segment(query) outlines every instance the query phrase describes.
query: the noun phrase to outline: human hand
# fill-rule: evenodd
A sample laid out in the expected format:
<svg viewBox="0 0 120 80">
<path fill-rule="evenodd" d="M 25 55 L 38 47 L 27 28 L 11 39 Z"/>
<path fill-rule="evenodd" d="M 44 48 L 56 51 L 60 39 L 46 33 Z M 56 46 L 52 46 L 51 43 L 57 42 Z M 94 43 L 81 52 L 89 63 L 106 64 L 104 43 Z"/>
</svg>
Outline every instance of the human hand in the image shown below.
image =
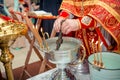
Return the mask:
<svg viewBox="0 0 120 80">
<path fill-rule="evenodd" d="M 57 32 L 59 32 L 60 31 L 61 23 L 64 19 L 65 21 L 65 18 L 64 17 L 60 17 L 56 19 L 53 25 L 54 30 Z"/>
<path fill-rule="evenodd" d="M 72 31 L 76 31 L 80 29 L 79 20 L 77 19 L 66 19 L 63 23 L 61 27 L 62 33 L 67 34 L 71 32 Z"/>
</svg>

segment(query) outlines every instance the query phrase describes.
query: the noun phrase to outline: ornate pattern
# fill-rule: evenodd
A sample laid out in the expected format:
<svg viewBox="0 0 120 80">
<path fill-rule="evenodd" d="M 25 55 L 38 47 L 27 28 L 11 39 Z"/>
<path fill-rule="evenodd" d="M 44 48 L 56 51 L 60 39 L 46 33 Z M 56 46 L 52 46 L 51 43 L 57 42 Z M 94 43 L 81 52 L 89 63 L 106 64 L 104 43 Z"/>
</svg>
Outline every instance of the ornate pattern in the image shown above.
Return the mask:
<svg viewBox="0 0 120 80">
<path fill-rule="evenodd" d="M 90 25 L 91 21 L 92 23 L 92 18 L 88 17 L 89 16 L 85 16 L 81 19 L 81 23 L 87 26 Z"/>
<path fill-rule="evenodd" d="M 93 9 L 95 10 L 90 10 L 92 11 L 88 14 L 91 16 L 95 18 L 98 22 L 102 24 L 103 28 L 110 33 L 117 43 L 118 44 L 120 44 L 119 40 L 120 42 L 118 35 L 119 37 L 120 31 L 120 24 L 112 14 L 111 14 L 103 8 L 99 6 L 95 6 L 97 7 Z"/>
<path fill-rule="evenodd" d="M 94 28 L 89 28 L 89 29 L 86 29 L 85 33 L 83 33 L 84 31 L 81 29 L 79 31 L 76 32 L 76 36 L 75 36 L 76 38 L 80 39 L 87 48 L 87 45 L 90 45 L 88 47 L 89 50 L 87 50 L 87 55 L 90 55 L 88 53 L 95 53 L 93 52 L 93 48 L 92 48 L 92 39 L 94 39 L 94 43 L 98 40 L 98 35 L 96 31 Z M 85 44 L 85 41 L 83 37 L 86 36 L 87 45 Z M 84 35 L 83 35 L 84 34 Z M 89 52 L 90 51 L 90 52 Z"/>
<path fill-rule="evenodd" d="M 83 4 L 84 8 L 84 15 L 88 15 L 90 16 L 100 23 L 105 30 L 114 38 L 117 43 L 118 47 L 117 45 L 117 49 L 119 49 L 120 51 L 120 0 L 84 0 Z M 61 5 L 61 9 L 65 10 L 72 13 L 73 14 L 78 17 L 82 17 L 81 11 L 82 7 L 82 1 L 80 0 L 63 0 L 63 4 Z M 91 41 L 88 41 L 92 38 L 88 35 L 96 34 L 94 36 L 98 34 L 96 32 L 94 33 L 89 30 L 91 29 L 87 29 L 86 32 L 86 34 L 87 38 L 86 36 L 88 43 Z M 82 30 L 77 31 L 76 36 L 77 38 L 78 36 L 81 40 L 82 38 L 81 34 L 83 34 L 81 31 Z"/>
</svg>

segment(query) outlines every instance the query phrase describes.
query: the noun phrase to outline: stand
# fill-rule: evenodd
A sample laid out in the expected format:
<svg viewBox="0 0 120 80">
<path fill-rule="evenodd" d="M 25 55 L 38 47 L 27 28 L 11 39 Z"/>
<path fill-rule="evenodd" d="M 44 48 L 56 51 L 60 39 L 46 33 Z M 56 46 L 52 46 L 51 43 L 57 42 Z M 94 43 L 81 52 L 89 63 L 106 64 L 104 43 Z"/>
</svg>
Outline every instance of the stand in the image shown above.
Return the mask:
<svg viewBox="0 0 120 80">
<path fill-rule="evenodd" d="M 41 62 L 40 69 L 39 67 L 39 72 L 37 73 L 41 73 L 45 71 L 46 66 L 50 68 L 51 69 L 55 67 L 54 65 L 53 67 L 53 63 L 51 66 L 51 64 L 47 59 L 43 57 L 39 51 L 34 44 L 36 38 L 37 42 L 38 40 L 38 45 L 41 46 L 42 42 L 42 38 L 40 37 L 39 32 L 38 33 L 40 26 L 42 18 L 43 19 L 55 19 L 55 17 L 50 17 L 48 18 L 44 16 L 43 17 L 31 16 L 28 15 L 23 18 L 26 22 L 26 23 L 28 26 L 30 30 L 33 34 L 33 39 L 30 38 L 28 34 L 25 36 L 28 40 L 30 44 L 30 48 L 27 55 L 25 62 L 24 69 L 23 67 L 23 72 L 21 73 L 20 78 L 19 80 L 22 80 L 23 77 L 26 73 L 30 78 L 31 76 L 31 75 L 27 70 L 28 64 L 32 53 L 32 49 L 34 49 L 35 52 L 39 58 Z M 34 25 L 31 21 L 29 17 L 28 19 L 28 16 L 34 18 L 38 19 L 37 20 L 37 23 Z M 13 12 L 11 13 L 15 16 L 17 14 L 18 14 L 23 17 L 23 14 L 22 14 L 18 12 Z M 16 20 L 18 20 L 17 18 Z"/>
<path fill-rule="evenodd" d="M 10 52 L 9 48 L 12 43 L 10 45 L 10 41 L 13 42 L 14 42 L 14 40 L 18 37 L 22 35 L 25 35 L 27 32 L 27 26 L 21 23 L 10 21 L 7 21 L 3 22 L 0 26 L 1 31 L 0 32 L 0 47 L 2 51 L 2 53 L 0 57 L 0 61 L 3 63 L 5 70 L 7 78 L 7 80 L 14 80 L 12 69 L 12 65 L 10 64 L 12 64 L 12 60 L 14 57 L 12 53 Z M 5 30 L 3 29 L 6 28 Z"/>
</svg>

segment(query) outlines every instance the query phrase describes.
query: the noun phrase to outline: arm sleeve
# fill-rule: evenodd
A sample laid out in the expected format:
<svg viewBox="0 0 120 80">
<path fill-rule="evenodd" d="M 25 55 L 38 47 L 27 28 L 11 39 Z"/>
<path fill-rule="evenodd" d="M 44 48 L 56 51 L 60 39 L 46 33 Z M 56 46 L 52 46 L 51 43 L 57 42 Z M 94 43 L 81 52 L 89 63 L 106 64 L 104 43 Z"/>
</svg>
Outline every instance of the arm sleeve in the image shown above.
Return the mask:
<svg viewBox="0 0 120 80">
<path fill-rule="evenodd" d="M 69 15 L 70 14 L 64 11 L 61 11 L 59 15 L 65 18 L 67 18 Z"/>
<path fill-rule="evenodd" d="M 87 28 L 94 27 L 96 25 L 96 21 L 92 18 L 88 16 L 84 16 L 84 17 L 79 18 L 79 23 L 81 24 L 81 28 Z"/>
<path fill-rule="evenodd" d="M 75 18 L 73 17 L 75 16 L 70 13 L 65 11 L 61 11 L 59 15 L 65 18 L 69 18 L 70 19 Z"/>
</svg>

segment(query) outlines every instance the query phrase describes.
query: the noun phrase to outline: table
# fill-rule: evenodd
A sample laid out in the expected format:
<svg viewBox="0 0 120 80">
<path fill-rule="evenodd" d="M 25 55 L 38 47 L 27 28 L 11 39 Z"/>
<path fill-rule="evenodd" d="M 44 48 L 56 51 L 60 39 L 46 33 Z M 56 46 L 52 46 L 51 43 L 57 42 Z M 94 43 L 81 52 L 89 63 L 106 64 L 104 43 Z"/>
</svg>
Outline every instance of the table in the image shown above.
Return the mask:
<svg viewBox="0 0 120 80">
<path fill-rule="evenodd" d="M 32 77 L 27 79 L 28 80 L 49 80 L 52 73 L 53 72 L 58 68 L 54 68 L 54 69 L 49 70 L 45 72 Z M 75 75 L 77 79 L 78 80 L 90 80 L 90 75 L 88 74 L 75 74 Z"/>
</svg>

